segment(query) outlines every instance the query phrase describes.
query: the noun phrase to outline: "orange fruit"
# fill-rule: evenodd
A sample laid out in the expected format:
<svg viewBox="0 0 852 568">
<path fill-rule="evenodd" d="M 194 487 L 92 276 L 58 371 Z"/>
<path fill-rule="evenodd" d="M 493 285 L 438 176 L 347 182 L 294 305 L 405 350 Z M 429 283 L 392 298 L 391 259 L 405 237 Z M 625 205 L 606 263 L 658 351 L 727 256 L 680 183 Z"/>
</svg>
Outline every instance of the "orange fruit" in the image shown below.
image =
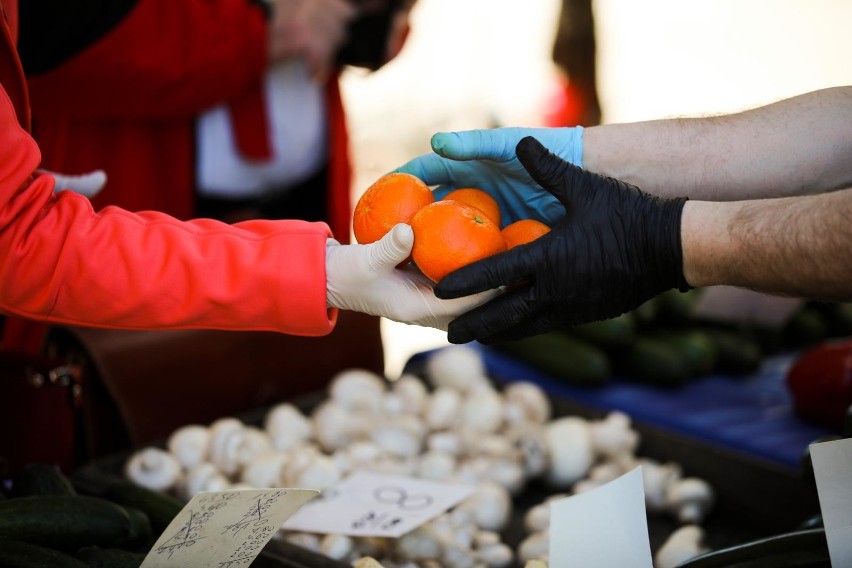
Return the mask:
<svg viewBox="0 0 852 568">
<path fill-rule="evenodd" d="M 483 190 L 472 188 L 460 188 L 449 193 L 442 199 L 447 200 L 456 200 L 481 209 L 499 228 L 501 225 L 501 211 L 499 205 L 495 199 L 489 194 Z"/>
<path fill-rule="evenodd" d="M 358 201 L 353 214 L 353 232 L 358 243 L 367 244 L 380 240 L 397 223 L 410 223 L 412 218 L 422 207 L 435 201 L 434 195 L 427 185 L 417 177 L 406 173 L 391 173 L 383 176 L 366 189 Z"/>
<path fill-rule="evenodd" d="M 508 250 L 516 246 L 529 243 L 545 234 L 551 230 L 549 226 L 543 223 L 533 219 L 522 219 L 511 224 L 502 229 L 502 233 Z"/>
<path fill-rule="evenodd" d="M 441 200 L 425 206 L 413 217 L 411 224 L 414 234 L 414 241 L 412 256 L 414 262 L 424 275 L 436 282 L 452 271 L 478 260 L 505 251 L 506 247 L 499 226 L 490 219 L 479 209 L 454 200 Z"/>
</svg>

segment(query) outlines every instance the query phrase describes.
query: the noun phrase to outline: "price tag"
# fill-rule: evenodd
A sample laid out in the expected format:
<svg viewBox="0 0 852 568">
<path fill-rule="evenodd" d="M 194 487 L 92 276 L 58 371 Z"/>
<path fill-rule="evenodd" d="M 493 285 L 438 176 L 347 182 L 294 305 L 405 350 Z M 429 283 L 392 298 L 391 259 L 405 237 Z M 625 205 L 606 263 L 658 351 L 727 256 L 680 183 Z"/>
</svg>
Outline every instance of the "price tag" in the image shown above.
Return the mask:
<svg viewBox="0 0 852 568">
<path fill-rule="evenodd" d="M 810 451 L 829 552 L 832 567 L 852 566 L 852 483 L 852 438 L 810 445 Z"/>
<path fill-rule="evenodd" d="M 448 484 L 402 476 L 377 474 L 366 472 L 357 472 L 323 492 L 321 497 L 304 507 L 284 524 L 284 529 L 297 531 L 355 536 L 371 536 L 397 538 L 436 517 L 473 494 L 474 488 L 470 486 Z"/>
<path fill-rule="evenodd" d="M 641 467 L 638 467 L 618 478 L 601 486 L 551 503 L 549 566 L 592 566 L 598 568 L 653 568 L 645 505 L 644 487 Z"/>
<path fill-rule="evenodd" d="M 318 495 L 319 491 L 300 489 L 261 489 L 219 492 L 206 492 L 195 495 L 164 531 L 142 563 L 141 568 L 235 568 L 249 566 L 280 527 L 282 523 L 308 501 Z"/>
</svg>

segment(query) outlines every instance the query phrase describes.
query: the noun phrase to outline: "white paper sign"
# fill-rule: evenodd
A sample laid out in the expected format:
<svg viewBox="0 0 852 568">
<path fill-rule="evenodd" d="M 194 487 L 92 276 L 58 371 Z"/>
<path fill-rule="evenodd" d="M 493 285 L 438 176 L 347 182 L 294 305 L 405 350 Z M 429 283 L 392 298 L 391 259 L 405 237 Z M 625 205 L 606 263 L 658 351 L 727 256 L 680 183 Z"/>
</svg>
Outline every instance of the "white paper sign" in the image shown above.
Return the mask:
<svg viewBox="0 0 852 568">
<path fill-rule="evenodd" d="M 195 495 L 164 531 L 142 563 L 141 568 L 236 568 L 249 566 L 287 518 L 297 511 L 302 505 L 320 493 L 316 490 L 294 489 L 261 489 L 219 492 L 206 492 Z"/>
<path fill-rule="evenodd" d="M 551 502 L 549 565 L 554 567 L 569 566 L 576 568 L 653 568 L 645 505 L 644 487 L 641 466 L 610 482 L 585 492 Z"/>
<path fill-rule="evenodd" d="M 397 475 L 387 475 L 365 472 L 356 472 L 334 486 L 322 492 L 322 496 L 304 507 L 284 524 L 284 529 L 297 531 L 354 536 L 373 536 L 397 538 L 438 516 L 470 496 L 475 491 L 472 486 L 449 484 Z"/>
<path fill-rule="evenodd" d="M 810 451 L 815 477 L 831 562 L 834 567 L 852 566 L 852 438 L 810 445 Z"/>
</svg>

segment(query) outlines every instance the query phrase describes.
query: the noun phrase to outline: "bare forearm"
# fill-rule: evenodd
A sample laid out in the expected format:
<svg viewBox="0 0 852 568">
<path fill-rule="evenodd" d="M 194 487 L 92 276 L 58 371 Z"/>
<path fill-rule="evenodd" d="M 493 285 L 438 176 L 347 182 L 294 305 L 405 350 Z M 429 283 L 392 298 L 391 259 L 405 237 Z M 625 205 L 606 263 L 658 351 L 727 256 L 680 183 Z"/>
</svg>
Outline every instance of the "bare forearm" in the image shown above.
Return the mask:
<svg viewBox="0 0 852 568">
<path fill-rule="evenodd" d="M 852 188 L 820 195 L 724 203 L 690 201 L 685 205 L 682 223 L 682 240 L 685 278 L 692 286 L 729 285 L 749 288 L 769 293 L 817 299 L 845 301 L 852 299 Z"/>
<path fill-rule="evenodd" d="M 653 194 L 669 197 L 685 195 L 693 199 L 720 201 L 788 196 L 823 192 L 852 186 L 852 87 L 840 87 L 817 91 L 737 114 L 712 117 L 673 119 L 592 127 L 584 130 L 584 164 L 587 169 L 630 182 Z"/>
</svg>

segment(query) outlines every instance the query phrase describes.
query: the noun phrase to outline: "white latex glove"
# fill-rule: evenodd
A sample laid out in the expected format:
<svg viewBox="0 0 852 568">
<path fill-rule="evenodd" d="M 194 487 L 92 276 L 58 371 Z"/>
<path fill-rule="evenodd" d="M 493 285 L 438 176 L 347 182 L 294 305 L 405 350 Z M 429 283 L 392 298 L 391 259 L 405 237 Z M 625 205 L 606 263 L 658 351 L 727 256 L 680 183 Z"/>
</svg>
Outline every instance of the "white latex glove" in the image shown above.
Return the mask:
<svg viewBox="0 0 852 568">
<path fill-rule="evenodd" d="M 434 294 L 432 281 L 412 267 L 395 268 L 410 255 L 414 240 L 414 235 L 410 225 L 398 224 L 384 237 L 375 243 L 364 245 L 358 244 L 342 245 L 333 239 L 328 239 L 326 255 L 327 289 L 327 301 L 329 306 L 383 317 L 400 322 L 436 328 L 446 331 L 450 321 L 489 300 L 499 292 L 491 291 L 452 300 L 440 300 Z"/>
<path fill-rule="evenodd" d="M 48 174 L 53 176 L 55 180 L 54 192 L 65 190 L 70 190 L 88 197 L 92 197 L 101 191 L 107 180 L 106 173 L 102 170 L 95 170 L 86 174 L 74 175 L 67 175 L 45 170 L 38 170 L 42 173 Z"/>
</svg>

